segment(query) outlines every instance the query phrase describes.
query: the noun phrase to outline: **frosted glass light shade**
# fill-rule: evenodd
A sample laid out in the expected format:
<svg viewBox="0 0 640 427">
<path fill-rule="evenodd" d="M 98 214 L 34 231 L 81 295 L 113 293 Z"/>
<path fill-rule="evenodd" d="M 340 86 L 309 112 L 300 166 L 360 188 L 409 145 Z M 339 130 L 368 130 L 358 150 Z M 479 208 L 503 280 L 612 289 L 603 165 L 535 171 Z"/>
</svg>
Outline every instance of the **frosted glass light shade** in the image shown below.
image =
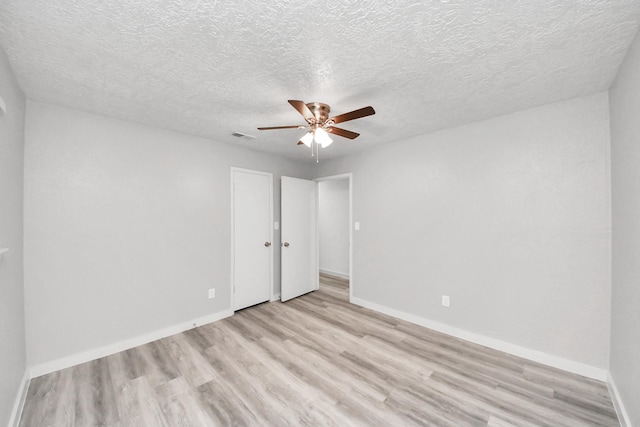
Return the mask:
<svg viewBox="0 0 640 427">
<path fill-rule="evenodd" d="M 329 136 L 327 132 L 323 129 L 319 128 L 315 131 L 315 141 L 319 144 L 324 148 L 328 147 L 333 141 Z"/>
<path fill-rule="evenodd" d="M 308 147 L 310 147 L 314 137 L 312 132 L 309 132 L 305 134 L 300 140 L 302 142 Z"/>
</svg>

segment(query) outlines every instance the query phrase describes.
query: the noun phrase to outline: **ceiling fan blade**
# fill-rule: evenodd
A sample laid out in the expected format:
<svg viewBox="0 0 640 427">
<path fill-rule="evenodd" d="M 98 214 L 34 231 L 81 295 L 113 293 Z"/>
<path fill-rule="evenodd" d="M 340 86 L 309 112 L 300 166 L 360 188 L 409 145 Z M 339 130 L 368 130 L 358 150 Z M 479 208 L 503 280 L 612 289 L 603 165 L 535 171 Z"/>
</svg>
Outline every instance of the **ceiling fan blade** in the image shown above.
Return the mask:
<svg viewBox="0 0 640 427">
<path fill-rule="evenodd" d="M 286 129 L 302 129 L 306 128 L 306 126 L 300 125 L 294 125 L 290 126 L 286 126 L 268 127 L 262 127 L 256 128 L 259 130 L 267 130 Z"/>
<path fill-rule="evenodd" d="M 304 117 L 307 122 L 313 121 L 317 120 L 316 119 L 314 115 L 304 102 L 299 100 L 288 100 L 289 103 Z"/>
<path fill-rule="evenodd" d="M 325 129 L 327 132 L 336 135 L 350 139 L 354 139 L 361 135 L 355 132 L 354 132 L 339 128 L 331 126 Z"/>
<path fill-rule="evenodd" d="M 368 106 L 363 108 L 346 113 L 339 115 L 329 119 L 329 121 L 333 120 L 333 123 L 339 123 L 348 121 L 364 117 L 375 114 L 375 110 L 370 106 Z"/>
</svg>

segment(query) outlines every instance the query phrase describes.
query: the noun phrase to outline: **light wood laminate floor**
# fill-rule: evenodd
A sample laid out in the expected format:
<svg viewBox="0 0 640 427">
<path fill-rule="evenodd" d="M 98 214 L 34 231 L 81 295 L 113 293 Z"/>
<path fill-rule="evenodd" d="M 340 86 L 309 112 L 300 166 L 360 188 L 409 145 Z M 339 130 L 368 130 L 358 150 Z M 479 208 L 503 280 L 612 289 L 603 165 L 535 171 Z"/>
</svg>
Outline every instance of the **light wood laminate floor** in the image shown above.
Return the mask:
<svg viewBox="0 0 640 427">
<path fill-rule="evenodd" d="M 31 381 L 20 426 L 209 426 L 220 425 L 283 426 L 287 425 L 446 426 L 552 426 L 619 425 L 605 384 L 541 365 L 455 338 L 350 304 L 346 281 L 322 275 L 320 290 L 285 303 L 267 303 L 237 312 L 233 317 L 87 363 L 36 378 Z"/>
</svg>

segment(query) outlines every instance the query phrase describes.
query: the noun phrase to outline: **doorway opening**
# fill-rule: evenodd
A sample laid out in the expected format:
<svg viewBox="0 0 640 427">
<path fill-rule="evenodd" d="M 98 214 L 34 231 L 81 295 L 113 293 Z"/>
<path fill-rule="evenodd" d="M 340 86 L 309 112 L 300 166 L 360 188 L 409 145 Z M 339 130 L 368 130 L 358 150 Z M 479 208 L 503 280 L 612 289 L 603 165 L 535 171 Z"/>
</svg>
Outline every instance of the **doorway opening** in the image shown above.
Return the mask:
<svg viewBox="0 0 640 427">
<path fill-rule="evenodd" d="M 353 236 L 352 205 L 352 173 L 317 178 L 318 184 L 318 261 L 320 288 L 335 292 L 337 297 L 342 295 L 351 302 L 353 290 L 352 261 Z"/>
</svg>

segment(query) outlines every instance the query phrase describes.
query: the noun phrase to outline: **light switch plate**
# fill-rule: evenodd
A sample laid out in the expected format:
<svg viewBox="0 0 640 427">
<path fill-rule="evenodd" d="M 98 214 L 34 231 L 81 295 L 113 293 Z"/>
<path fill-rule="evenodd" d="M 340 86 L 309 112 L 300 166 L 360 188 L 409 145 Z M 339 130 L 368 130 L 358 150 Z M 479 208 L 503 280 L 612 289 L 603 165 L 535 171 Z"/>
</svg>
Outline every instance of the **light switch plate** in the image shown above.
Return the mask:
<svg viewBox="0 0 640 427">
<path fill-rule="evenodd" d="M 360 229 L 360 224 L 359 222 L 355 222 L 354 225 L 354 229 L 357 231 L 361 230 Z"/>
<path fill-rule="evenodd" d="M 279 228 L 279 223 L 280 222 L 276 221 L 274 223 L 274 230 L 278 230 Z"/>
</svg>

